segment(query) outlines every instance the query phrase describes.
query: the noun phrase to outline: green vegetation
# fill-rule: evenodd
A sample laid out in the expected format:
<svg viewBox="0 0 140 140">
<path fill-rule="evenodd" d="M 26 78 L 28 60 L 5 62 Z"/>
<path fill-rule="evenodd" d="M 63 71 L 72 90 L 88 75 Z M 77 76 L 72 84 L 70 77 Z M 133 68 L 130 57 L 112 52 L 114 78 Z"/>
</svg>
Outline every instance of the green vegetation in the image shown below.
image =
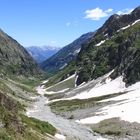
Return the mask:
<svg viewBox="0 0 140 140">
<path fill-rule="evenodd" d="M 47 139 L 47 134 L 53 135 L 56 133 L 56 129 L 50 124 L 47 122 L 40 121 L 36 119 L 32 118 L 30 118 L 22 114 L 24 111 L 24 106 L 23 106 L 18 102 L 0 92 L 0 130 L 0 139 L 3 140 L 16 140 L 14 139 L 23 140 L 43 140 Z"/>
<path fill-rule="evenodd" d="M 49 80 L 46 85 L 46 87 L 49 87 L 58 83 L 70 76 L 74 74 L 76 70 L 75 61 L 72 61 L 68 66 L 61 71 L 54 75 L 53 77 L 49 78 Z M 73 85 L 70 84 L 70 88 L 72 86 L 73 88 Z"/>
<path fill-rule="evenodd" d="M 95 132 L 96 132 L 110 139 L 122 140 L 123 139 L 136 139 L 138 138 L 140 133 L 139 134 L 140 130 L 140 124 L 135 122 L 131 123 L 123 120 L 120 120 L 120 118 L 109 118 L 111 119 L 107 119 L 100 122 L 96 124 L 92 125 L 91 126 L 91 127 L 94 133 Z"/>
<path fill-rule="evenodd" d="M 84 99 L 80 100 L 81 99 L 66 100 L 54 102 L 50 104 L 51 109 L 56 113 L 58 114 L 62 112 L 73 111 L 79 109 L 81 109 L 93 107 L 100 104 L 98 101 L 100 101 L 106 99 L 115 97 L 126 93 L 118 93 L 116 94 L 111 94 L 98 97 L 96 97 L 88 99 Z"/>
<path fill-rule="evenodd" d="M 1 30 L 0 33 L 0 61 L 0 73 L 9 76 L 13 75 L 15 76 L 19 76 L 23 75 L 27 77 L 32 76 L 36 76 L 36 77 L 40 75 L 41 73 L 36 63 L 33 59 L 21 45 L 11 37 L 5 33 Z"/>
<path fill-rule="evenodd" d="M 0 81 L 0 91 L 3 91 L 6 95 L 7 93 L 14 94 L 14 92 L 2 81 Z"/>
<path fill-rule="evenodd" d="M 46 140 L 48 134 L 53 135 L 51 136 L 55 135 L 56 131 L 56 129 L 51 125 L 47 122 L 40 121 L 36 119 L 27 117 L 28 116 L 21 115 L 21 120 L 20 125 L 16 123 L 18 123 L 19 122 L 15 122 L 15 124 L 13 124 L 12 120 L 15 121 L 17 121 L 16 118 L 11 118 L 10 114 L 5 113 L 10 117 L 8 118 L 4 118 L 6 119 L 2 122 L 5 123 L 6 123 L 4 127 L 0 129 L 0 139 L 3 140 L 15 140 L 16 137 L 16 139 L 25 140 Z M 17 125 L 19 126 L 14 126 Z"/>
<path fill-rule="evenodd" d="M 135 137 L 135 134 L 139 133 L 140 129 L 139 124 L 135 123 L 131 123 L 126 121 L 123 121 L 118 118 L 110 118 L 112 119 L 108 119 L 104 120 L 97 124 L 95 124 L 91 126 L 93 131 L 102 134 L 100 135 L 105 135 L 112 136 L 113 139 L 114 137 L 114 136 L 118 138 L 118 137 L 120 138 L 124 138 L 128 136 L 130 136 L 130 135 Z"/>
<path fill-rule="evenodd" d="M 119 136 L 125 134 L 126 134 L 127 130 L 124 128 L 123 123 L 121 125 L 121 120 L 120 122 L 119 118 L 111 118 L 113 119 L 108 119 L 100 122 L 99 124 L 95 124 L 95 126 L 92 126 L 92 130 L 95 132 L 99 133 L 103 135 L 112 135 Z"/>
<path fill-rule="evenodd" d="M 55 135 L 56 131 L 56 130 L 52 125 L 47 122 L 41 121 L 34 118 L 30 118 L 26 116 L 22 115 L 21 116 L 22 120 L 24 124 L 25 124 L 27 128 L 32 128 L 32 129 L 37 131 L 38 132 L 42 134 L 46 134 L 47 133 L 51 135 Z"/>
<path fill-rule="evenodd" d="M 51 87 L 47 89 L 47 91 L 51 91 L 58 92 L 64 89 L 69 88 L 70 88 L 70 89 L 75 87 L 75 77 L 73 77 L 67 80 L 59 82 L 61 83 L 56 84 Z"/>
<path fill-rule="evenodd" d="M 26 79 L 24 78 L 20 80 L 20 84 L 21 83 L 25 85 L 27 85 L 33 88 L 39 84 L 40 83 L 40 79 L 36 79 L 34 78 L 30 79 Z"/>
<path fill-rule="evenodd" d="M 19 136 L 20 137 L 22 136 L 23 128 L 22 123 L 19 116 L 19 112 L 23 111 L 24 109 L 22 105 L 20 103 L 13 100 L 7 96 L 0 92 L 0 121 L 2 125 L 1 129 L 0 130 L 0 139 L 3 139 L 14 140 L 14 138 Z M 4 137 L 5 132 L 6 134 Z"/>
<path fill-rule="evenodd" d="M 3 140 L 44 140 L 48 139 L 48 134 L 53 135 L 55 134 L 56 130 L 52 125 L 47 122 L 40 121 L 36 119 L 27 117 L 28 116 L 23 115 L 25 111 L 25 106 L 24 102 L 20 102 L 23 101 L 21 100 L 26 101 L 25 97 L 29 97 L 33 94 L 34 95 L 35 95 L 34 90 L 35 85 L 41 81 L 37 81 L 37 79 L 27 79 L 24 77 L 15 77 L 15 80 L 13 76 L 12 80 L 8 78 L 1 79 L 0 84 L 0 115 L 0 139 Z M 24 96 L 28 93 L 28 96 Z M 32 93 L 31 95 L 30 93 L 31 91 Z"/>
<path fill-rule="evenodd" d="M 16 82 L 30 87 L 33 88 L 37 86 L 39 83 L 40 85 L 40 83 L 42 79 L 37 78 L 33 77 L 25 78 L 27 77 L 19 76 L 14 77 L 16 76 L 10 76 L 10 80 L 11 79 Z"/>
<path fill-rule="evenodd" d="M 31 96 L 35 95 L 35 91 L 34 89 L 40 82 L 41 77 L 42 79 L 42 72 L 38 67 L 36 63 L 33 59 L 21 45 L 15 40 L 9 36 L 1 30 L 0 31 L 0 140 L 43 140 L 47 139 L 47 134 L 54 135 L 56 131 L 56 129 L 51 125 L 49 123 L 40 121 L 33 118 L 29 118 L 23 115 L 20 115 L 25 113 L 25 105 L 29 104 L 30 98 Z"/>
<path fill-rule="evenodd" d="M 85 48 L 84 46 L 82 50 L 79 54 L 76 61 L 78 68 L 78 74 L 79 76 L 77 82 L 78 85 L 85 81 L 86 82 L 92 79 L 95 79 L 107 73 L 113 69 L 115 69 L 115 71 L 112 77 L 113 79 L 122 73 L 125 68 L 125 72 L 124 76 L 125 76 L 126 83 L 130 84 L 134 83 L 139 80 L 140 80 L 139 71 L 140 68 L 138 67 L 140 63 L 139 64 L 140 52 L 140 25 L 139 23 L 132 26 L 126 30 L 123 30 L 119 32 L 115 32 L 113 36 L 107 40 L 100 46 L 95 46 L 97 42 L 99 42 L 105 39 L 100 36 L 102 35 L 96 35 Z"/>
</svg>

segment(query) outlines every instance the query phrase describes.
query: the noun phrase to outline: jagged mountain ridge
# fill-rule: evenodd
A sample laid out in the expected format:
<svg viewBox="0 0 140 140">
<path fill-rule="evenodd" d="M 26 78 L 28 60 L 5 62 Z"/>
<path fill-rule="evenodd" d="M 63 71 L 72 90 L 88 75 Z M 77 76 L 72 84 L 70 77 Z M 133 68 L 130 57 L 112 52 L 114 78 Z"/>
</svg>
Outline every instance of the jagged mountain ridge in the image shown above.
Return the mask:
<svg viewBox="0 0 140 140">
<path fill-rule="evenodd" d="M 97 30 L 95 34 L 90 40 L 90 41 L 83 45 L 81 49 L 76 58 L 75 62 L 73 64 L 73 60 L 66 68 L 61 71 L 61 73 L 54 77 L 59 77 L 59 79 L 64 79 L 71 75 L 71 70 L 72 72 L 74 67 L 75 72 L 77 73 L 76 84 L 79 85 L 84 82 L 87 82 L 93 79 L 95 79 L 105 74 L 114 69 L 114 71 L 111 76 L 112 78 L 116 78 L 118 76 L 123 75 L 124 79 L 123 79 L 126 83 L 127 85 L 132 84 L 140 80 L 139 73 L 140 69 L 139 66 L 140 58 L 139 54 L 139 50 L 140 42 L 139 44 L 140 36 L 140 7 L 135 8 L 130 14 L 126 15 L 113 15 L 104 23 L 102 27 Z"/>
<path fill-rule="evenodd" d="M 60 50 L 54 55 L 50 58 L 45 61 L 41 64 L 41 68 L 48 72 L 49 73 L 55 73 L 62 69 L 67 65 L 68 65 L 69 62 L 75 59 L 81 48 L 83 44 L 87 43 L 95 33 L 94 32 L 90 32 L 88 33 L 83 35 L 70 44 L 64 47 Z"/>
<path fill-rule="evenodd" d="M 15 40 L 11 37 L 5 33 L 1 30 L 0 31 L 0 73 L 7 74 L 25 75 L 27 76 L 31 75 L 35 75 L 41 73 L 38 71 L 40 71 L 36 63 L 26 50 Z"/>
<path fill-rule="evenodd" d="M 140 55 L 139 45 L 140 35 L 140 7 L 137 7 L 131 14 L 118 16 L 120 15 L 114 15 L 110 17 L 100 29 L 98 29 L 95 35 L 89 43 L 83 47 L 78 55 L 76 62 L 77 64 L 78 77 L 77 82 L 78 85 L 84 82 L 86 82 L 92 79 L 95 79 L 107 73 L 113 69 L 115 69 L 113 75 L 112 73 L 112 78 L 116 78 L 117 76 L 122 75 L 124 76 L 124 80 L 127 84 L 131 84 L 136 82 L 140 80 L 139 74 L 140 68 L 139 69 Z"/>
<path fill-rule="evenodd" d="M 97 30 L 97 32 L 95 36 L 99 34 L 105 35 L 112 36 L 114 32 L 115 32 L 121 28 L 129 25 L 130 24 L 131 24 L 137 20 L 138 18 L 139 20 L 140 14 L 140 7 L 137 7 L 137 8 L 133 10 L 130 14 L 120 15 L 115 14 L 110 17 L 103 25 L 102 27 Z"/>
<path fill-rule="evenodd" d="M 29 46 L 31 47 L 27 47 L 25 48 L 35 60 L 39 63 L 41 63 L 56 53 L 61 49 L 57 47 L 47 46 Z"/>
</svg>

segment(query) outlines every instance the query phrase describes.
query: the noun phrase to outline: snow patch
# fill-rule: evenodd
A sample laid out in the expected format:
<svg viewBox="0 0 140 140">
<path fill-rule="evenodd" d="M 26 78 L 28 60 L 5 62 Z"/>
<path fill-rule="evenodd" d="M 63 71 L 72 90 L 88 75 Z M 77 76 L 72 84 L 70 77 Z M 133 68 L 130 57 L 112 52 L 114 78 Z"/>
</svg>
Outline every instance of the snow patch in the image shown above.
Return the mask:
<svg viewBox="0 0 140 140">
<path fill-rule="evenodd" d="M 125 30 L 130 27 L 134 25 L 139 22 L 140 22 L 140 19 L 137 20 L 133 22 L 133 23 L 121 28 L 118 30 L 116 31 L 119 32 Z M 100 46 L 104 43 L 105 43 L 106 40 L 109 40 L 107 39 L 105 40 L 103 40 L 99 42 L 99 43 L 94 46 L 97 46 L 95 47 Z M 103 35 L 106 37 L 109 35 L 107 34 Z"/>
<path fill-rule="evenodd" d="M 103 36 L 107 37 L 108 35 L 108 33 Z"/>
<path fill-rule="evenodd" d="M 76 55 L 80 52 L 81 48 L 78 49 L 74 51 L 74 55 Z"/>
<path fill-rule="evenodd" d="M 130 27 L 132 25 L 127 25 L 127 26 L 120 28 L 122 29 L 120 29 L 116 31 L 119 32 L 126 29 Z"/>
<path fill-rule="evenodd" d="M 85 119 L 77 120 L 76 122 L 84 124 L 91 124 L 98 123 L 103 120 L 112 118 L 117 117 L 118 117 L 123 120 L 131 122 L 136 122 L 140 123 L 140 110 L 139 112 L 138 108 L 140 105 L 140 82 L 137 82 L 137 83 L 131 86 L 130 86 L 123 91 L 127 91 L 128 93 L 112 98 L 104 100 L 101 102 L 115 101 L 119 101 L 119 102 L 109 105 L 100 109 L 95 116 L 86 118 Z"/>
<path fill-rule="evenodd" d="M 78 77 L 78 75 L 76 75 L 75 82 L 75 87 L 77 87 L 77 84 L 76 84 Z"/>
<path fill-rule="evenodd" d="M 46 94 L 50 95 L 55 94 L 59 93 L 57 94 L 68 91 L 70 89 L 68 88 L 64 89 L 56 92 L 54 91 L 46 91 Z"/>
<path fill-rule="evenodd" d="M 101 46 L 105 41 L 106 40 L 103 40 L 94 46 L 98 47 L 96 46 Z"/>
<path fill-rule="evenodd" d="M 129 26 L 126 26 L 120 29 L 123 30 L 124 30 L 130 27 L 132 25 L 127 25 Z"/>
<path fill-rule="evenodd" d="M 31 100 L 34 100 L 38 98 L 35 96 L 30 97 Z"/>
<path fill-rule="evenodd" d="M 40 111 L 38 110 L 36 105 L 34 105 L 32 109 L 28 109 L 28 111 L 26 113 L 27 116 L 30 116 L 31 112 L 32 113 Z"/>
<path fill-rule="evenodd" d="M 56 133 L 58 134 L 55 134 L 55 137 L 60 140 L 66 140 L 66 137 L 64 135 L 60 134 Z"/>
<path fill-rule="evenodd" d="M 138 22 L 140 22 L 140 19 L 136 20 L 133 24 L 132 22 L 132 26 L 136 24 Z"/>
<path fill-rule="evenodd" d="M 82 83 L 78 86 L 81 87 L 85 84 L 87 83 L 85 82 Z"/>
<path fill-rule="evenodd" d="M 117 32 L 119 32 L 128 28 L 134 25 L 139 22 L 140 22 L 140 19 L 139 19 L 135 21 L 130 25 L 127 25 L 127 26 L 120 28 L 122 29 L 117 30 Z"/>
<path fill-rule="evenodd" d="M 111 81 L 111 79 L 110 78 L 106 79 L 105 83 L 99 83 L 89 91 L 85 91 L 79 94 L 77 94 L 77 95 L 70 98 L 68 99 L 86 99 L 90 98 L 97 97 L 110 94 L 122 92 L 126 89 L 125 84 L 123 81 L 123 77 L 121 76 L 117 78 L 116 79 Z"/>
<path fill-rule="evenodd" d="M 107 140 L 109 139 L 103 138 L 97 138 L 97 140 Z"/>
<path fill-rule="evenodd" d="M 61 67 L 58 69 L 61 70 L 67 66 L 67 63 L 66 63 Z"/>
<path fill-rule="evenodd" d="M 95 80 L 93 80 L 87 83 L 84 82 L 75 89 L 80 89 L 80 91 L 82 91 L 81 89 L 83 88 L 83 92 L 80 93 L 72 97 L 67 98 L 55 99 L 48 102 L 50 103 L 58 101 L 65 100 L 66 102 L 66 100 L 81 99 L 86 99 L 94 97 L 101 96 L 98 91 L 98 90 L 100 87 L 100 86 L 104 85 L 104 86 L 113 81 L 111 81 L 111 77 L 110 79 L 109 77 L 114 70 L 112 70 L 112 71 L 99 78 Z M 85 90 L 85 87 L 87 87 L 90 85 L 88 84 L 95 83 L 96 80 L 96 84 L 90 91 L 89 89 Z M 102 91 L 103 96 L 105 93 L 105 95 L 110 94 L 115 92 L 111 92 L 108 88 L 109 94 L 107 91 L 107 93 L 104 91 Z M 96 93 L 92 93 L 91 91 L 92 89 L 96 89 Z M 106 79 L 105 82 L 102 82 L 101 78 L 102 79 Z M 67 94 L 67 95 L 71 93 L 70 92 L 68 93 Z M 116 94 L 116 89 L 114 89 L 115 91 Z M 107 85 L 106 89 L 108 87 Z M 110 88 L 110 85 L 109 86 Z"/>
<path fill-rule="evenodd" d="M 36 112 L 40 111 L 35 109 L 34 110 L 30 109 L 32 110 L 28 110 L 26 113 L 27 116 L 30 117 L 30 114 Z"/>
<path fill-rule="evenodd" d="M 39 85 L 36 89 L 37 93 L 41 95 L 44 95 L 45 91 L 46 92 L 44 88 L 44 85 L 40 86 Z"/>
<path fill-rule="evenodd" d="M 45 80 L 41 83 L 43 84 L 46 84 L 49 80 Z"/>
</svg>

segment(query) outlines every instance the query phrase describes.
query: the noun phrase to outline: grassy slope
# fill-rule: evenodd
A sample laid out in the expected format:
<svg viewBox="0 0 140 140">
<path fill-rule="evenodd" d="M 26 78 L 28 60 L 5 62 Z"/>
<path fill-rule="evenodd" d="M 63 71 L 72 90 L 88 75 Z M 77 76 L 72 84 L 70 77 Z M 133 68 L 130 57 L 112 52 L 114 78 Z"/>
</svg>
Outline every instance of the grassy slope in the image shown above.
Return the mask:
<svg viewBox="0 0 140 140">
<path fill-rule="evenodd" d="M 81 99 L 68 100 L 64 101 L 66 100 L 54 102 L 50 104 L 51 109 L 55 112 L 59 113 L 60 112 L 73 111 L 79 109 L 83 109 L 91 107 L 95 107 L 93 106 L 100 104 L 99 101 L 110 98 L 115 97 L 126 93 L 116 93 L 118 94 L 103 95 L 105 96 L 96 97 L 88 99 L 84 99 L 80 100 Z"/>
<path fill-rule="evenodd" d="M 23 102 L 18 102 L 26 99 L 19 96 L 17 96 L 17 94 L 21 94 L 21 95 L 25 93 L 28 94 L 25 96 L 30 97 L 31 95 L 35 95 L 33 88 L 34 88 L 36 82 L 34 80 L 20 79 L 16 80 L 16 82 L 14 81 L 7 78 L 8 79 L 1 79 L 0 84 L 0 130 L 0 139 L 3 140 L 16 140 L 14 139 L 21 140 L 40 140 L 47 139 L 47 133 L 51 135 L 53 135 L 56 133 L 56 129 L 51 125 L 47 122 L 40 121 L 36 119 L 27 117 L 28 116 L 23 115 L 25 110 Z M 12 87 L 7 85 L 11 83 L 13 88 L 14 89 L 10 88 Z M 17 82 L 18 81 L 22 80 L 22 82 L 18 83 Z M 27 85 L 24 83 L 28 83 Z M 21 93 L 19 92 L 21 89 Z"/>
<path fill-rule="evenodd" d="M 135 122 L 131 123 L 123 120 L 121 120 L 118 118 L 112 118 L 104 120 L 97 124 L 91 125 L 91 127 L 93 131 L 105 136 L 108 138 L 117 140 L 128 139 L 135 139 L 139 138 L 140 134 L 139 131 L 140 133 L 140 124 L 139 124 Z"/>
<path fill-rule="evenodd" d="M 49 79 L 49 80 L 46 85 L 46 87 L 49 87 L 56 84 L 70 76 L 74 74 L 76 70 L 76 68 L 75 61 L 73 61 L 69 63 L 68 66 L 63 69 L 56 74 L 54 75 L 50 78 Z"/>
<path fill-rule="evenodd" d="M 75 77 L 73 77 L 64 81 L 62 81 L 59 83 L 58 83 L 47 89 L 47 91 L 54 91 L 55 92 L 60 91 L 65 89 L 70 88 L 70 89 L 75 87 Z"/>
</svg>

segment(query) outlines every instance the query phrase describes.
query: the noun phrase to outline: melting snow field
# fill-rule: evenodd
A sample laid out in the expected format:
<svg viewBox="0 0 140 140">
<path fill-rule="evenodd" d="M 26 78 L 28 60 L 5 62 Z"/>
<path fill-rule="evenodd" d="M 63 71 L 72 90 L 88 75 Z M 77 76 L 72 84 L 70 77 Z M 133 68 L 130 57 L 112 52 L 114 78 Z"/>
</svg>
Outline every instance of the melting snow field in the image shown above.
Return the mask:
<svg viewBox="0 0 140 140">
<path fill-rule="evenodd" d="M 98 123 L 103 120 L 115 117 L 118 117 L 123 120 L 131 122 L 136 122 L 140 123 L 140 112 L 138 108 L 140 105 L 140 82 L 137 83 L 127 88 L 123 87 L 119 89 L 125 89 L 124 91 L 127 91 L 128 93 L 121 95 L 117 97 L 112 98 L 105 100 L 101 101 L 103 102 L 108 101 L 120 101 L 118 104 L 118 102 L 114 104 L 110 105 L 107 106 L 100 109 L 99 112 L 97 112 L 95 116 L 79 120 L 75 121 L 84 124 L 89 124 Z M 114 81 L 118 81 L 118 77 L 117 79 Z M 111 90 L 111 87 L 110 88 Z"/>
<path fill-rule="evenodd" d="M 110 94 L 122 92 L 126 89 L 125 87 L 125 83 L 123 81 L 123 77 L 121 76 L 116 79 L 111 81 L 111 79 L 109 78 L 106 79 L 105 83 L 99 83 L 89 91 L 85 91 L 79 94 L 77 94 L 77 95 L 70 98 L 68 99 L 86 99 L 96 97 L 105 95 Z"/>
<path fill-rule="evenodd" d="M 85 99 L 102 96 L 112 94 L 116 94 L 122 92 L 122 93 L 125 92 L 125 94 L 120 95 L 116 97 L 115 97 L 100 101 L 100 102 L 104 102 L 113 101 L 116 103 L 103 107 L 99 110 L 97 111 L 95 116 L 90 117 L 79 120 L 76 121 L 76 122 L 84 124 L 91 124 L 98 123 L 103 120 L 108 119 L 115 117 L 119 117 L 120 119 L 125 120 L 131 122 L 136 122 L 140 123 L 140 112 L 138 109 L 138 108 L 140 105 L 140 82 L 138 82 L 135 84 L 131 86 L 127 87 L 125 87 L 125 83 L 123 81 L 123 77 L 121 76 L 113 80 L 110 79 L 109 76 L 113 71 L 104 76 L 104 81 L 102 81 L 103 79 L 100 81 L 90 89 L 89 90 L 85 90 L 82 92 L 81 93 L 69 98 L 66 98 L 58 99 L 50 101 L 51 102 L 53 102 L 61 100 L 66 100 L 81 99 Z M 83 86 L 82 84 L 81 88 Z M 116 100 L 117 102 L 117 103 L 115 102 Z"/>
<path fill-rule="evenodd" d="M 98 123 L 103 120 L 112 118 L 117 117 L 118 117 L 123 120 L 131 122 L 136 122 L 140 123 L 140 112 L 138 108 L 139 108 L 140 104 L 140 82 L 138 82 L 128 87 L 125 87 L 125 83 L 123 81 L 123 77 L 121 76 L 113 80 L 110 79 L 109 76 L 113 71 L 104 76 L 104 81 L 103 79 L 100 81 L 90 89 L 89 90 L 85 90 L 82 92 L 81 93 L 69 98 L 64 98 L 56 100 L 56 101 L 63 100 L 83 99 L 85 99 L 102 96 L 104 95 L 115 94 L 122 92 L 125 92 L 125 94 L 120 95 L 116 97 L 111 98 L 100 101 L 101 102 L 115 101 L 114 102 L 114 104 L 111 104 L 101 108 L 96 112 L 95 116 L 90 117 L 81 119 L 80 120 L 76 120 L 76 122 L 84 124 L 91 124 Z M 36 89 L 41 93 L 43 93 L 45 89 L 41 88 Z"/>
</svg>

